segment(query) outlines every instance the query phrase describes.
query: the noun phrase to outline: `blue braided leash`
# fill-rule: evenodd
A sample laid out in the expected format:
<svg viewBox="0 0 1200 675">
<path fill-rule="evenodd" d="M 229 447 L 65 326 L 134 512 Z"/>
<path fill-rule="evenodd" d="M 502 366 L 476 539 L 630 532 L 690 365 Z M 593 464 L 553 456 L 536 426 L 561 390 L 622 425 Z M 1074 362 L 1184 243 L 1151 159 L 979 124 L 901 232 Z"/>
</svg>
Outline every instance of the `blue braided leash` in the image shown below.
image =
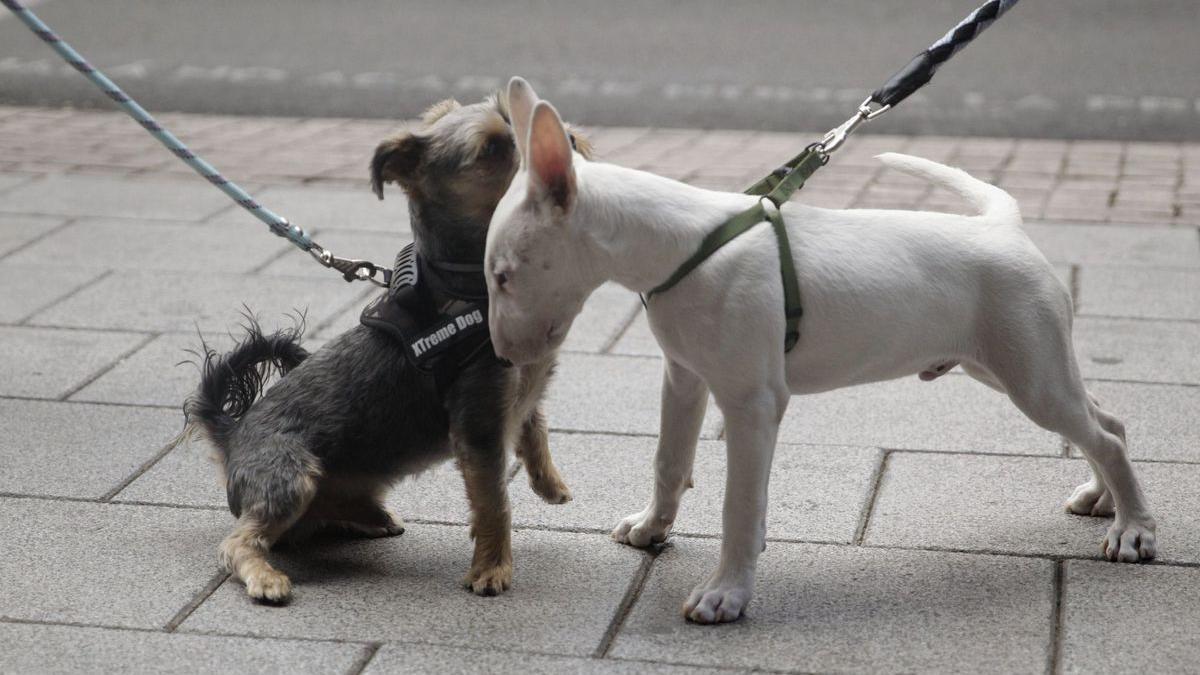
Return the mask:
<svg viewBox="0 0 1200 675">
<path fill-rule="evenodd" d="M 1 4 L 10 10 L 38 37 L 55 51 L 70 65 L 98 87 L 123 110 L 181 160 L 238 204 L 268 226 L 271 232 L 288 240 L 297 247 L 313 256 L 321 265 L 338 270 L 347 281 L 364 280 L 386 287 L 390 276 L 391 268 L 383 268 L 366 261 L 338 258 L 315 242 L 303 229 L 262 205 L 235 183 L 227 179 L 213 166 L 190 150 L 184 143 L 158 123 L 154 117 L 60 37 L 43 21 L 17 0 L 0 0 Z M 382 279 L 375 279 L 377 273 Z"/>
</svg>

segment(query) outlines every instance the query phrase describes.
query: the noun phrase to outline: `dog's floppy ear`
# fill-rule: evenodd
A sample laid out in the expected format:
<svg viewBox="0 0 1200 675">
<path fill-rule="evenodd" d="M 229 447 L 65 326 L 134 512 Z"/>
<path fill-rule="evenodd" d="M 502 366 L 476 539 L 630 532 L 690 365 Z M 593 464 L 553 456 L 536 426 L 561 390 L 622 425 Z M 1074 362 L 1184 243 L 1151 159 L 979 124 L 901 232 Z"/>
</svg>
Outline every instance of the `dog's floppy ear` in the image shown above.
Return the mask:
<svg viewBox="0 0 1200 675">
<path fill-rule="evenodd" d="M 572 148 L 564 126 L 557 112 L 548 102 L 540 101 L 534 106 L 529 135 L 528 162 L 530 177 L 530 189 L 535 197 L 548 198 L 554 204 L 565 211 L 570 205 L 575 195 L 575 175 L 572 163 Z"/>
<path fill-rule="evenodd" d="M 528 141 L 531 118 L 534 107 L 538 101 L 538 97 L 527 81 L 520 77 L 514 77 L 509 81 L 508 92 L 508 100 L 511 123 L 517 143 L 518 152 L 522 158 L 527 157 Z"/>
<path fill-rule="evenodd" d="M 397 182 L 407 187 L 420 164 L 427 145 L 426 139 L 411 133 L 405 132 L 384 141 L 377 147 L 371 163 L 371 183 L 373 191 L 379 199 L 383 199 L 383 184 L 390 182 Z"/>
</svg>

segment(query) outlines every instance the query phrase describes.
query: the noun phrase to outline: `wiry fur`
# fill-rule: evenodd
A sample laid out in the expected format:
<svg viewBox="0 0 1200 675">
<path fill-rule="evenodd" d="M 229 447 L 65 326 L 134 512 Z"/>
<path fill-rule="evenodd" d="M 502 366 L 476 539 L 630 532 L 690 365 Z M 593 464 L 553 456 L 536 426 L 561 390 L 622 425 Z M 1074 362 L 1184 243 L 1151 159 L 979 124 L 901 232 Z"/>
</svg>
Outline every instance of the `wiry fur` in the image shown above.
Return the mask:
<svg viewBox="0 0 1200 675">
<path fill-rule="evenodd" d="M 431 394 L 392 336 L 361 325 L 347 331 L 310 356 L 300 345 L 300 328 L 267 335 L 251 320 L 241 344 L 222 356 L 204 345 L 201 384 L 185 406 L 189 431 L 202 430 L 219 450 L 230 509 L 238 519 L 236 529 L 221 545 L 219 558 L 257 600 L 280 602 L 291 596 L 291 581 L 266 561 L 267 549 L 282 537 L 328 528 L 370 537 L 400 535 L 404 525 L 382 505 L 385 492 L 397 480 L 454 457 L 462 470 L 471 507 L 475 554 L 464 584 L 478 594 L 498 594 L 511 584 L 510 514 L 507 497 L 507 450 L 514 449 L 526 468 L 532 488 L 549 503 L 563 503 L 571 498 L 550 457 L 539 405 L 554 365 L 554 354 L 519 368 L 506 368 L 493 358 L 474 359 L 438 397 Z M 482 260 L 489 215 L 517 167 L 511 134 L 498 99 L 464 107 L 452 101 L 436 104 L 418 127 L 381 143 L 370 165 L 372 184 L 381 197 L 384 182 L 398 182 L 408 194 L 416 243 L 421 252 L 432 259 L 465 262 Z M 275 375 L 280 379 L 264 392 L 264 384 Z"/>
<path fill-rule="evenodd" d="M 268 335 L 263 332 L 258 322 L 251 317 L 247 317 L 244 339 L 232 350 L 222 355 L 201 339 L 202 360 L 198 365 L 202 377 L 197 390 L 183 405 L 188 425 L 196 425 L 220 453 L 222 464 L 227 457 L 226 447 L 229 434 L 262 393 L 269 379 L 284 376 L 310 355 L 300 344 L 303 331 L 302 322 L 291 328 L 282 328 Z"/>
<path fill-rule="evenodd" d="M 1069 512 L 1088 515 L 1116 515 L 1101 545 L 1107 559 L 1129 562 L 1152 559 L 1156 552 L 1155 523 L 1127 455 L 1124 425 L 1086 392 L 1071 341 L 1072 303 L 1069 291 L 1023 231 L 1016 202 L 1007 194 L 958 170 L 915 157 L 888 154 L 880 161 L 962 195 L 979 214 L 970 217 L 928 212 L 818 209 L 790 201 L 782 207 L 804 310 L 798 343 L 784 353 L 784 306 L 777 244 L 771 227 L 761 224 L 717 251 L 672 288 L 647 300 L 648 322 L 665 356 L 662 421 L 652 499 L 645 509 L 622 520 L 612 532 L 617 541 L 643 547 L 667 538 L 688 482 L 709 392 L 725 416 L 728 468 L 720 563 L 686 600 L 683 613 L 695 622 L 711 623 L 737 620 L 752 596 L 756 561 L 765 541 L 768 480 L 779 424 L 792 396 L 919 374 L 931 380 L 956 362 L 971 376 L 1002 392 L 1033 422 L 1066 438 L 1088 458 L 1093 476 L 1066 500 Z M 508 93 L 525 162 L 493 214 L 486 257 L 490 295 L 489 316 L 496 353 L 520 364 L 556 349 L 589 293 L 609 278 L 642 294 L 659 285 L 697 250 L 706 234 L 759 201 L 753 196 L 704 190 L 640 171 L 576 160 L 554 107 L 540 101 L 525 82 L 515 77 Z"/>
</svg>

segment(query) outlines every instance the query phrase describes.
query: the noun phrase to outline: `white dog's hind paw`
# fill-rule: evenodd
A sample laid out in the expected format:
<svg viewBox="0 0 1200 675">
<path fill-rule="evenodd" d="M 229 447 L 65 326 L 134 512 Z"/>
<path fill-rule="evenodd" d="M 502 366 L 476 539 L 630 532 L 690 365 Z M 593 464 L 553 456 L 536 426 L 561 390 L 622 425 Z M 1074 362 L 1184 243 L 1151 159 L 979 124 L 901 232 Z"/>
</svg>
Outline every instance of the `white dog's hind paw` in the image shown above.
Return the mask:
<svg viewBox="0 0 1200 675">
<path fill-rule="evenodd" d="M 749 588 L 738 585 L 709 582 L 698 586 L 694 589 L 683 607 L 683 614 L 688 620 L 702 624 L 711 624 L 731 622 L 741 618 L 753 593 Z"/>
<path fill-rule="evenodd" d="M 1147 523 L 1128 523 L 1114 522 L 1109 528 L 1102 544 L 1102 549 L 1106 558 L 1111 561 L 1124 562 L 1135 562 L 1152 560 L 1156 555 L 1155 525 L 1152 521 Z"/>
<path fill-rule="evenodd" d="M 661 543 L 666 540 L 673 523 L 661 517 L 656 517 L 647 510 L 625 517 L 611 532 L 612 539 L 620 543 L 640 548 L 645 548 L 653 544 Z"/>
<path fill-rule="evenodd" d="M 1110 492 L 1093 481 L 1077 486 L 1066 503 L 1066 510 L 1073 514 L 1086 516 L 1109 517 L 1113 516 L 1115 512 L 1114 503 Z"/>
</svg>

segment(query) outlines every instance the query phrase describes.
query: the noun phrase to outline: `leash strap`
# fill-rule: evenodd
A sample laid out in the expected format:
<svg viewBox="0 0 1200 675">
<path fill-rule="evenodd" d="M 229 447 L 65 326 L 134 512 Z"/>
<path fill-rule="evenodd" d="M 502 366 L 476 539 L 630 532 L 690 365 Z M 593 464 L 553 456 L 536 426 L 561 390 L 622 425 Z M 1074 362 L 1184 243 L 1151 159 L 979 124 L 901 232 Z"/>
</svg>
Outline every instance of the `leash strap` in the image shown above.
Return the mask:
<svg viewBox="0 0 1200 675">
<path fill-rule="evenodd" d="M 286 239 L 323 265 L 341 272 L 347 281 L 363 280 L 387 287 L 392 271 L 364 260 L 339 258 L 313 241 L 303 229 L 260 204 L 239 186 L 226 178 L 213 166 L 190 150 L 184 143 L 158 123 L 154 117 L 60 37 L 44 22 L 18 0 L 0 0 L 0 4 L 7 8 L 35 34 L 70 65 L 103 91 L 113 101 L 177 157 L 238 204 L 268 226 L 271 232 Z"/>
<path fill-rule="evenodd" d="M 893 107 L 927 83 L 941 66 L 973 40 L 1001 16 L 1017 4 L 1018 0 L 989 0 L 928 48 L 919 54 L 871 95 L 870 100 L 882 106 Z"/>
</svg>

